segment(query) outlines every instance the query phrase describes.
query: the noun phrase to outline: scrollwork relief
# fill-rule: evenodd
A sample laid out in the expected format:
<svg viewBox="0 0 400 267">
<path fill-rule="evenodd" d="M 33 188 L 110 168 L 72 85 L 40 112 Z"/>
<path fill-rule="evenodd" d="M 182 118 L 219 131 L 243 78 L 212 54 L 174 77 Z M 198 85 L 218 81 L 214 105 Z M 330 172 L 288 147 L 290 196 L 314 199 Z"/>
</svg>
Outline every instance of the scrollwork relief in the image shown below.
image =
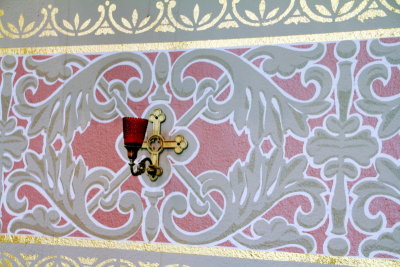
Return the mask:
<svg viewBox="0 0 400 267">
<path fill-rule="evenodd" d="M 391 219 L 387 217 L 387 213 L 381 211 L 377 214 L 371 214 L 369 208 L 373 200 L 379 198 L 384 198 L 389 199 L 399 205 L 400 201 L 399 186 L 400 170 L 397 161 L 391 157 L 383 155 L 376 160 L 376 167 L 377 177 L 370 177 L 357 183 L 351 192 L 356 196 L 353 206 L 352 215 L 355 225 L 363 231 L 369 233 L 378 233 L 379 235 L 364 241 L 360 249 L 363 255 L 368 256 L 372 253 L 381 252 L 385 252 L 397 255 L 399 251 L 398 246 L 393 244 L 398 238 L 398 226 L 389 226 L 388 223 Z M 379 137 L 383 139 L 389 139 L 399 134 L 400 124 L 400 120 L 398 115 L 400 107 L 399 102 L 400 98 L 396 94 L 384 97 L 376 94 L 373 83 L 378 79 L 386 83 L 391 79 L 391 72 L 393 68 L 398 69 L 400 62 L 398 54 L 400 47 L 398 44 L 390 45 L 375 40 L 370 43 L 369 48 L 373 57 L 384 59 L 369 64 L 360 72 L 358 82 L 359 88 L 359 92 L 362 97 L 356 103 L 359 109 L 366 113 L 379 118 L 378 133 Z M 398 83 L 394 86 L 398 87 Z"/>
<path fill-rule="evenodd" d="M 391 81 L 398 65 L 398 45 L 375 41 L 367 42 L 368 51 L 374 59 L 355 72 L 357 57 L 362 51 L 362 42 L 347 42 L 298 46 L 266 46 L 242 49 L 205 49 L 151 53 L 129 52 L 100 55 L 70 55 L 7 57 L 2 58 L 3 77 L 1 89 L 2 113 L 0 146 L 4 187 L 1 203 L 8 216 L 2 218 L 2 232 L 39 234 L 70 237 L 80 235 L 93 238 L 163 242 L 197 245 L 228 245 L 250 249 L 278 249 L 338 255 L 376 255 L 374 247 L 398 258 L 398 249 L 389 250 L 391 237 L 397 240 L 397 221 L 387 213 L 371 214 L 367 206 L 377 198 L 389 199 L 393 207 L 398 204 L 398 165 L 395 152 L 383 152 L 384 142 L 396 142 L 399 128 L 398 111 L 398 93 L 393 87 L 390 96 L 377 96 L 374 80 Z M 161 127 L 162 134 L 169 139 L 181 133 L 188 140 L 188 148 L 181 154 L 162 152 L 159 161 L 165 172 L 155 184 L 144 177 L 134 178 L 130 175 L 119 122 L 122 116 L 148 117 L 155 108 L 161 108 L 168 119 Z M 355 249 L 350 241 L 355 230 L 366 236 Z M 107 144 L 107 149 L 97 150 L 99 143 Z M 222 126 L 222 135 L 212 132 Z M 221 149 L 226 140 L 232 143 Z M 205 138 L 201 131 L 211 132 Z M 197 18 L 208 15 L 200 12 Z M 136 23 L 144 19 L 138 16 Z"/>
</svg>

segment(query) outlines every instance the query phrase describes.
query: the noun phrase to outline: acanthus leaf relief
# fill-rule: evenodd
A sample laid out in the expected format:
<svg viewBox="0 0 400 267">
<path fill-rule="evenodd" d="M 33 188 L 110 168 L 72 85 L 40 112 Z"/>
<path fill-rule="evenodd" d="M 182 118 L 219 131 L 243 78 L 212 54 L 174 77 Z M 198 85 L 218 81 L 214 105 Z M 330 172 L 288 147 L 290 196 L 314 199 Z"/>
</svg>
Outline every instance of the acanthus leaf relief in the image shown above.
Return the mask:
<svg viewBox="0 0 400 267">
<path fill-rule="evenodd" d="M 399 41 L 372 40 L 368 41 L 349 41 L 301 45 L 264 46 L 236 49 L 196 49 L 177 51 L 52 55 L 54 56 L 2 56 L 1 109 L 0 133 L 2 233 L 92 238 L 181 244 L 353 256 L 398 258 L 399 190 L 399 94 L 396 76 L 399 72 Z M 122 117 L 148 117 L 156 109 L 162 110 L 166 117 L 160 131 L 167 140 L 181 140 L 177 136 L 185 136 L 187 148 L 179 154 L 167 149 L 160 154 L 159 163 L 164 172 L 155 183 L 143 176 L 133 177 L 130 172 L 122 136 Z M 218 16 L 225 16 L 226 1 L 221 1 L 221 10 L 210 10 L 199 4 L 183 17 L 175 17 L 172 11 L 175 0 L 159 3 L 148 19 L 142 16 L 139 7 L 113 22 L 123 31 L 137 32 L 165 19 L 172 25 L 182 30 L 208 28 Z M 285 10 L 263 0 L 245 11 L 235 11 L 242 1 L 235 1 L 229 8 L 244 20 L 261 24 L 278 18 Z M 358 1 L 349 1 L 343 5 L 336 1 L 329 1 L 316 8 L 304 7 L 310 18 L 344 19 L 356 12 Z M 56 24 L 64 30 L 76 34 L 94 27 L 95 20 L 76 14 L 74 19 Z M 108 3 L 105 15 L 112 16 L 118 6 Z M 24 17 L 18 24 L 25 30 L 30 19 Z M 148 157 L 148 150 L 141 149 L 137 159 Z M 357 57 L 363 53 L 368 53 L 370 61 L 362 61 Z M 57 11 L 50 15 L 55 19 Z"/>
</svg>

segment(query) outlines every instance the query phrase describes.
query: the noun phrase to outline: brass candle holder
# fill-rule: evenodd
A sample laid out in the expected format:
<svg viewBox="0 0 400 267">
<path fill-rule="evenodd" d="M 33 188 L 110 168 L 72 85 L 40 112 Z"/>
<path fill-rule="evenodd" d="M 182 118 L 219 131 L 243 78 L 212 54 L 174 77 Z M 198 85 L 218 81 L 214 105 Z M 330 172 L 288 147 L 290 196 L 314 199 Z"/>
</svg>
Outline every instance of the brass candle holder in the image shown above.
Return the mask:
<svg viewBox="0 0 400 267">
<path fill-rule="evenodd" d="M 124 143 L 128 153 L 129 165 L 133 176 L 138 176 L 146 172 L 152 182 L 157 181 L 158 177 L 162 175 L 163 171 L 161 166 L 159 166 L 159 157 L 164 149 L 174 149 L 175 153 L 180 154 L 188 147 L 188 143 L 182 135 L 177 135 L 174 140 L 166 140 L 161 134 L 161 124 L 167 119 L 161 109 L 155 109 L 150 115 L 149 120 L 139 118 L 125 117 L 123 119 L 123 123 Z M 134 163 L 140 148 L 147 149 L 151 156 L 143 159 L 138 164 Z M 153 124 L 152 135 L 146 140 L 144 140 L 147 127 L 149 121 Z"/>
</svg>

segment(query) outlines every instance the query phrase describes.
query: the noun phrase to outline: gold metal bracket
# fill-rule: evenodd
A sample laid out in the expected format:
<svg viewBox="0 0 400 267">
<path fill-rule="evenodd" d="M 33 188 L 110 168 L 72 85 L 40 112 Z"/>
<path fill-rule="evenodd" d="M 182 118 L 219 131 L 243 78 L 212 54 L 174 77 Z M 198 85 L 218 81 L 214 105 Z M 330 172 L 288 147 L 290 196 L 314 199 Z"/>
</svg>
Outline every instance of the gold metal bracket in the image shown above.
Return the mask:
<svg viewBox="0 0 400 267">
<path fill-rule="evenodd" d="M 152 134 L 148 139 L 143 142 L 142 148 L 148 150 L 150 154 L 150 158 L 152 162 L 156 169 L 155 175 L 149 175 L 150 180 L 154 182 L 162 175 L 162 169 L 159 165 L 159 156 L 164 149 L 174 149 L 175 153 L 180 154 L 188 147 L 188 143 L 186 139 L 181 135 L 175 136 L 175 140 L 166 140 L 161 134 L 161 123 L 165 121 L 166 117 L 162 110 L 158 108 L 153 111 L 150 115 L 149 120 L 153 125 Z"/>
</svg>

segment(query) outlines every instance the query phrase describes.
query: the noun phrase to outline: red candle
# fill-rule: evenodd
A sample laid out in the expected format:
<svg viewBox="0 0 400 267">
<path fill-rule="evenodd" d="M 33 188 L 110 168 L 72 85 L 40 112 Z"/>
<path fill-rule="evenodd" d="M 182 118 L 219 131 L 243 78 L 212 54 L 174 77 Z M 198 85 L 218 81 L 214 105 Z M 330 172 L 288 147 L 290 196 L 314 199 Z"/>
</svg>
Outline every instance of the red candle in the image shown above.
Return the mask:
<svg viewBox="0 0 400 267">
<path fill-rule="evenodd" d="M 143 143 L 146 132 L 148 121 L 147 119 L 128 117 L 124 117 L 123 120 L 123 133 L 124 141 L 125 145 L 132 144 L 139 144 L 141 145 Z"/>
</svg>

